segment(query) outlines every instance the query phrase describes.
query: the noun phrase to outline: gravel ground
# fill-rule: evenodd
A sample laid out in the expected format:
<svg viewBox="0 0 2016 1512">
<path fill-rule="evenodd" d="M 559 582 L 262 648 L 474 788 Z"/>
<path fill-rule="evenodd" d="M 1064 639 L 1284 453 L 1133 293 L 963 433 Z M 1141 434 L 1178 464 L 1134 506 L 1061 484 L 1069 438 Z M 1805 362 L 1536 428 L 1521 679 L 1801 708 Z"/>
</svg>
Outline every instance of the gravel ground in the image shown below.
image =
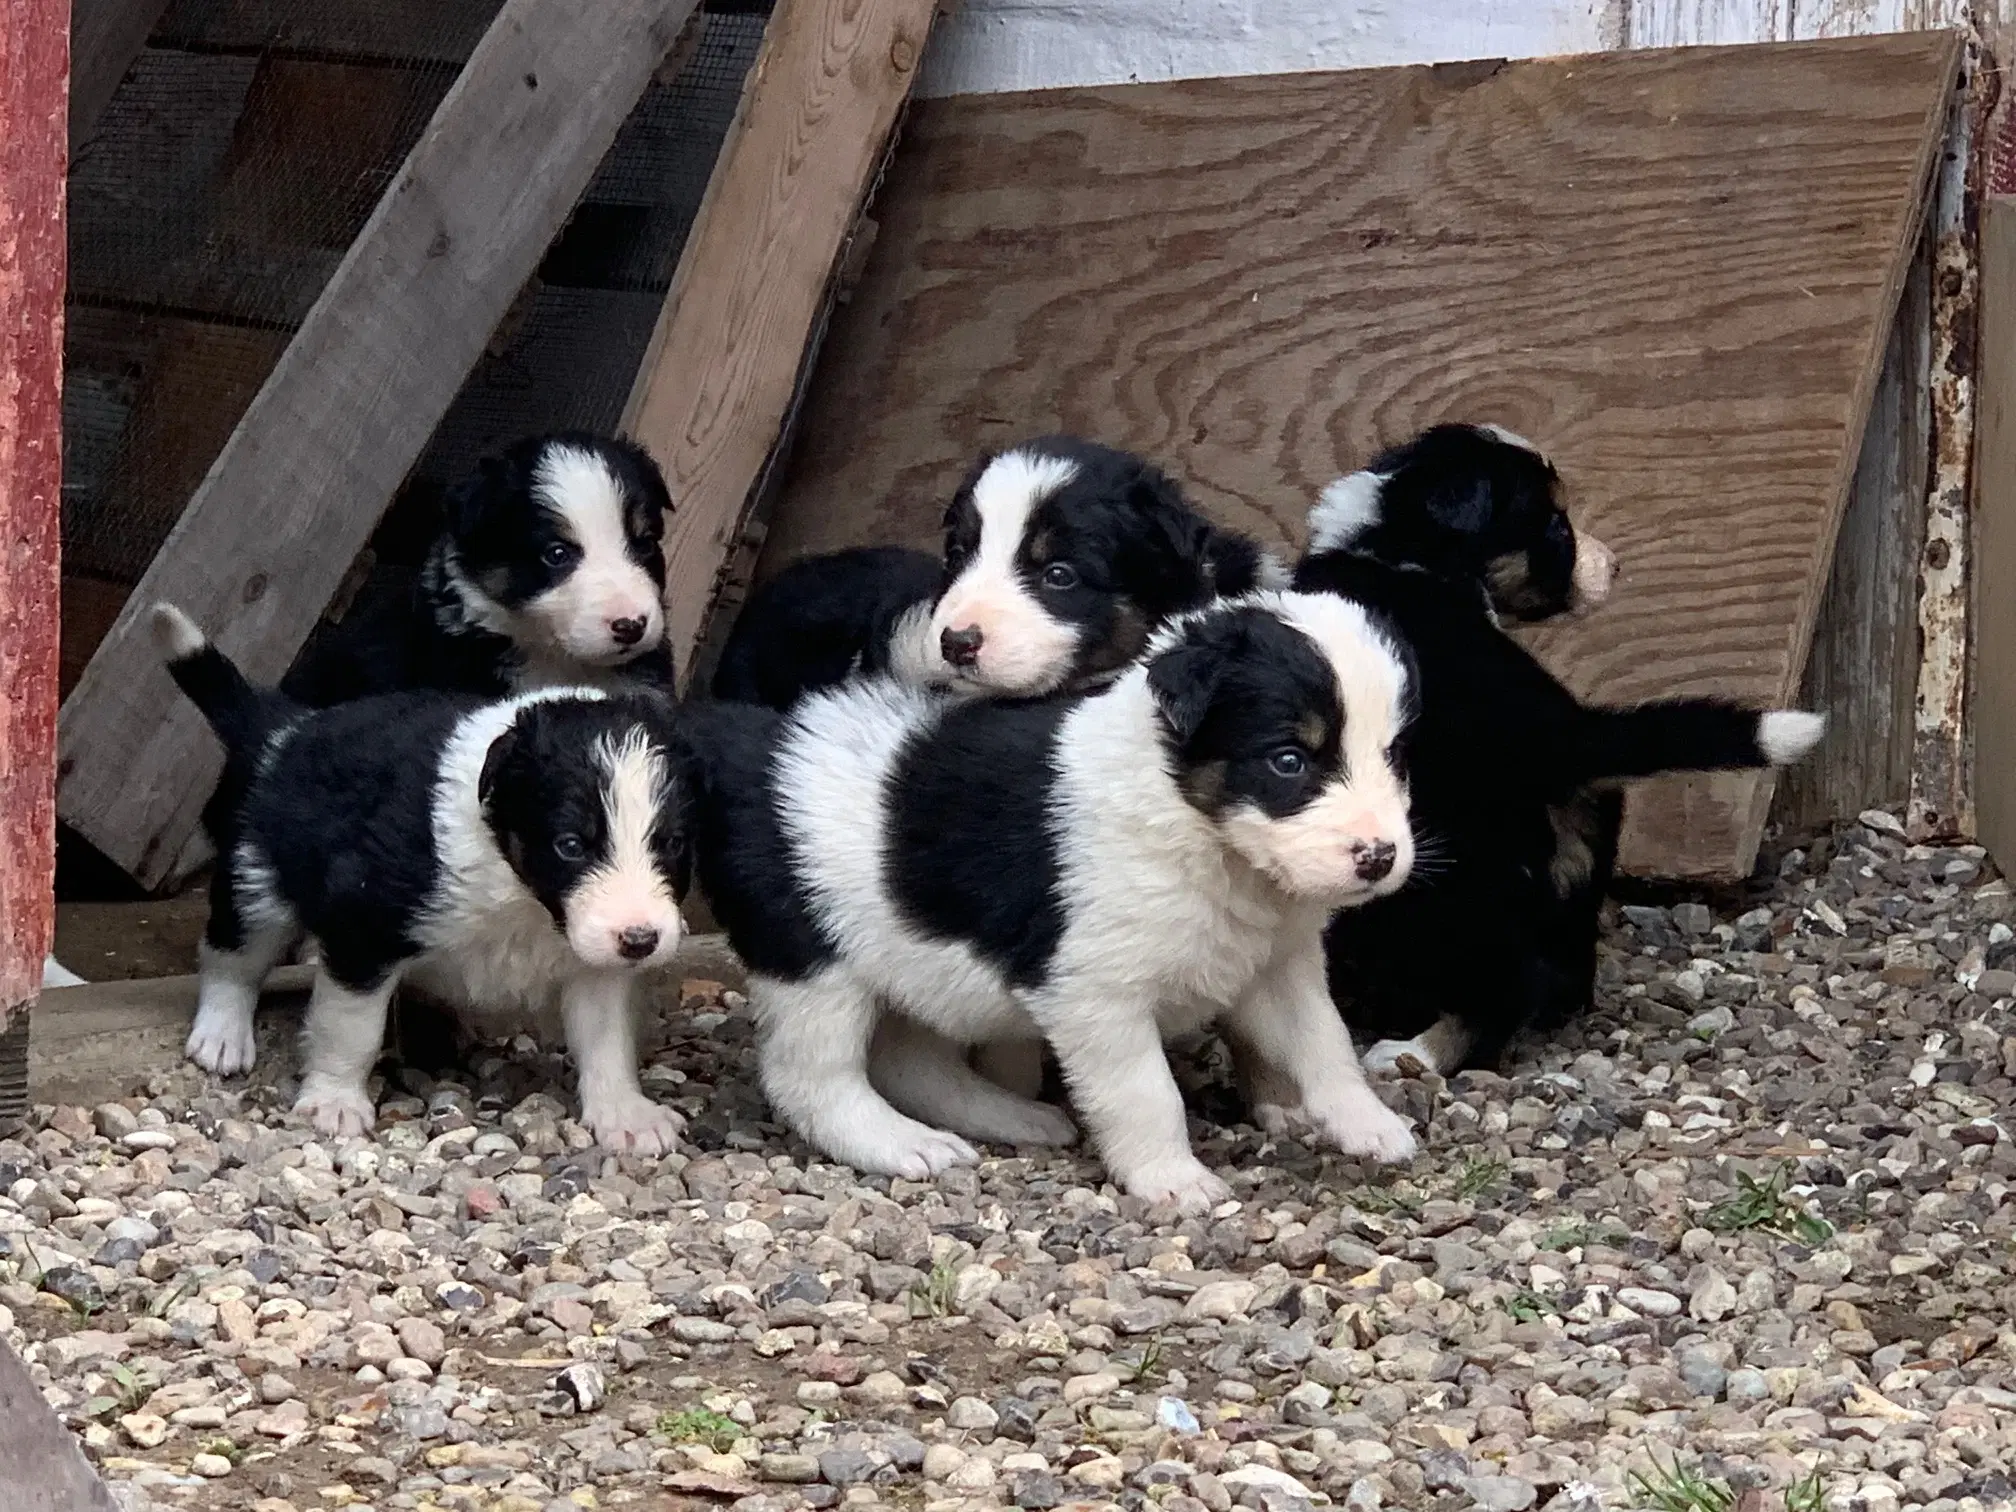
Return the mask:
<svg viewBox="0 0 2016 1512">
<path fill-rule="evenodd" d="M 160 1078 L 146 1100 L 40 1110 L 23 1141 L 0 1143 L 0 1325 L 129 1507 L 540 1511 L 714 1504 L 750 1512 L 888 1503 L 907 1508 L 1159 1504 L 1169 1512 L 1407 1508 L 1969 1509 L 2011 1505 L 2016 1467 L 2015 1148 L 2001 1130 L 2016 1070 L 2013 898 L 1973 849 L 1907 849 L 1885 815 L 1783 857 L 1744 894 L 1621 910 L 1603 940 L 1601 1011 L 1554 1043 L 1522 1048 L 1513 1074 L 1391 1082 L 1386 1092 L 1425 1126 L 1425 1152 L 1410 1170 L 1380 1173 L 1237 1125 L 1217 1055 L 1181 1055 L 1202 1153 L 1237 1192 L 1210 1219 L 1161 1224 L 1077 1157 L 996 1158 L 928 1184 L 872 1179 L 817 1161 L 762 1119 L 743 1004 L 716 984 L 689 982 L 646 1083 L 694 1117 L 690 1154 L 655 1164 L 602 1159 L 567 1115 L 560 1062 L 521 1039 L 439 1083 L 407 1072 L 386 1093 L 376 1138 L 330 1145 L 286 1117 L 283 1087 L 212 1089 L 191 1069 Z"/>
</svg>

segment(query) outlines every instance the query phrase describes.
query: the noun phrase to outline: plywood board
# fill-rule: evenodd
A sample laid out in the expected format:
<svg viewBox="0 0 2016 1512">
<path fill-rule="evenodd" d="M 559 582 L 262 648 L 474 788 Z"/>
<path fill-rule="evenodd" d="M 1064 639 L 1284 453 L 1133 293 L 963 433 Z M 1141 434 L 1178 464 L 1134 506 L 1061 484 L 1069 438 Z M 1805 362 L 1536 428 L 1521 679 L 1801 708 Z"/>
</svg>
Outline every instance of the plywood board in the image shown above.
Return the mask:
<svg viewBox="0 0 2016 1512">
<path fill-rule="evenodd" d="M 1995 197 L 1985 203 L 1981 220 L 1981 350 L 1995 357 L 1981 365 L 1974 480 L 1977 580 L 1985 589 L 1977 596 L 1974 685 L 1976 802 L 1980 839 L 2006 873 L 2016 869 L 2016 594 L 2008 586 L 2016 580 L 2016 371 L 2008 357 L 2016 348 L 2016 199 Z"/>
<path fill-rule="evenodd" d="M 1534 635 L 1537 651 L 1583 695 L 1619 701 L 1702 692 L 1781 702 L 1796 693 L 1893 311 L 1917 236 L 1959 46 L 1946 35 L 1096 88 L 919 102 L 878 204 L 879 238 L 860 287 L 833 324 L 765 561 L 869 540 L 931 544 L 950 487 L 977 451 L 1056 427 L 1144 450 L 1175 468 L 1211 514 L 1288 547 L 1321 483 L 1423 425 L 1452 416 L 1498 421 L 1540 441 L 1570 478 L 1577 516 L 1621 553 L 1622 587 L 1595 616 Z M 1678 876 L 1728 876 L 1752 864 L 1770 784 L 1727 776 L 1642 785 L 1632 799 L 1626 855 L 1635 870 Z"/>
<path fill-rule="evenodd" d="M 748 505 L 790 413 L 805 354 L 828 307 L 831 278 L 911 83 L 939 0 L 779 0 L 745 91 L 740 115 L 725 142 L 626 409 L 623 427 L 649 449 L 665 471 L 678 507 L 667 528 L 667 635 L 677 665 L 685 666 Z"/>
<path fill-rule="evenodd" d="M 64 707 L 59 735 L 59 805 L 65 819 L 108 857 L 150 886 L 172 875 L 221 764 L 213 736 L 163 673 L 145 625 L 147 607 L 162 598 L 182 605 L 255 680 L 278 681 L 596 168 L 696 0 L 618 0 L 585 9 L 562 0 L 508 0 L 215 462 Z"/>
</svg>

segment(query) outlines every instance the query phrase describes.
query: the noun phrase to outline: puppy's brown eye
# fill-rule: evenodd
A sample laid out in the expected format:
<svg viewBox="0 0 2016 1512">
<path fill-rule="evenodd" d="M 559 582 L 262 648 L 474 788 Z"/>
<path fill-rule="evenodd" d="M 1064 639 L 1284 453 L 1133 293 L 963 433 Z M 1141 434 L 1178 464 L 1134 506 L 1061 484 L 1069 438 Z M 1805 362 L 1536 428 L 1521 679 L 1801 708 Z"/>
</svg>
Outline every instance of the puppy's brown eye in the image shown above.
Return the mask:
<svg viewBox="0 0 2016 1512">
<path fill-rule="evenodd" d="M 558 567 L 566 565 L 574 556 L 574 549 L 566 543 L 556 542 L 548 545 L 541 554 L 543 562 L 550 567 Z"/>
<path fill-rule="evenodd" d="M 564 860 L 572 862 L 584 859 L 586 852 L 586 846 L 581 836 L 570 832 L 557 835 L 553 842 L 553 848 L 557 856 Z"/>
<path fill-rule="evenodd" d="M 1284 747 L 1274 752 L 1268 759 L 1268 765 L 1275 774 L 1287 778 L 1295 778 L 1304 775 L 1307 769 L 1307 758 L 1304 752 L 1294 747 Z"/>
<path fill-rule="evenodd" d="M 1043 570 L 1042 581 L 1045 587 L 1062 590 L 1074 587 L 1079 583 L 1079 575 L 1069 563 L 1057 562 L 1049 565 Z"/>
</svg>

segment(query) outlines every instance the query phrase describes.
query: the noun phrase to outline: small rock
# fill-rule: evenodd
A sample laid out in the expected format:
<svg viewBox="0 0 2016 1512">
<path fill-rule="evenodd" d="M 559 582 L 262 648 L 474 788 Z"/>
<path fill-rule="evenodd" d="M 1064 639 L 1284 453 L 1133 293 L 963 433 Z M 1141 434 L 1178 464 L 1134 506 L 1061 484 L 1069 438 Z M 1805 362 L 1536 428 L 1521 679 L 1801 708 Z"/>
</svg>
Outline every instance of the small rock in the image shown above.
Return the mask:
<svg viewBox="0 0 2016 1512">
<path fill-rule="evenodd" d="M 196 1454 L 190 1461 L 190 1472 L 205 1479 L 219 1479 L 230 1476 L 233 1469 L 233 1461 L 221 1454 L 205 1452 Z"/>
<path fill-rule="evenodd" d="M 875 1459 L 863 1449 L 841 1448 L 826 1451 L 817 1456 L 821 1476 L 827 1484 L 838 1487 L 845 1487 L 866 1481 L 878 1467 Z"/>
<path fill-rule="evenodd" d="M 1481 1512 L 1524 1512 L 1535 1505 L 1538 1499 L 1537 1488 L 1527 1480 L 1507 1475 L 1470 1477 L 1464 1484 L 1464 1489 Z"/>
<path fill-rule="evenodd" d="M 976 1397 L 964 1396 L 954 1400 L 946 1416 L 947 1425 L 963 1431 L 992 1431 L 1000 1421 L 999 1413 L 985 1401 Z"/>
<path fill-rule="evenodd" d="M 819 1480 L 820 1468 L 818 1460 L 811 1455 L 799 1453 L 764 1453 L 759 1459 L 759 1471 L 765 1481 L 786 1484 L 807 1484 Z"/>
<path fill-rule="evenodd" d="M 1189 1406 L 1182 1399 L 1171 1396 L 1163 1396 L 1157 1401 L 1156 1419 L 1162 1426 L 1185 1436 L 1195 1435 L 1201 1431 L 1200 1424 Z"/>
<path fill-rule="evenodd" d="M 1642 1316 L 1661 1318 L 1677 1316 L 1684 1306 L 1679 1298 L 1668 1292 L 1636 1287 L 1622 1287 L 1616 1294 L 1616 1301 Z"/>
<path fill-rule="evenodd" d="M 1243 1316 L 1258 1296 L 1259 1288 L 1255 1283 L 1242 1280 L 1207 1283 L 1193 1292 L 1183 1308 L 1185 1315 L 1196 1318 L 1226 1320 Z"/>
<path fill-rule="evenodd" d="M 136 1412 L 119 1418 L 120 1427 L 130 1441 L 139 1448 L 151 1450 L 160 1446 L 166 1439 L 169 1429 L 168 1423 L 161 1417 L 152 1413 Z"/>
<path fill-rule="evenodd" d="M 940 1443 L 931 1445 L 926 1449 L 922 1470 L 925 1480 L 944 1482 L 967 1461 L 967 1455 L 957 1447 L 949 1444 Z"/>
<path fill-rule="evenodd" d="M 1029 1512 L 1046 1512 L 1061 1505 L 1066 1499 L 1066 1492 L 1057 1477 L 1045 1471 L 1020 1471 L 1015 1474 L 1010 1484 L 1010 1495 L 1015 1506 Z"/>
<path fill-rule="evenodd" d="M 396 1334 L 407 1355 L 432 1367 L 439 1367 L 444 1360 L 447 1346 L 445 1336 L 440 1327 L 427 1319 L 416 1317 L 401 1318 L 396 1327 Z"/>
<path fill-rule="evenodd" d="M 1734 1286 L 1714 1267 L 1706 1267 L 1690 1286 L 1689 1315 L 1698 1321 L 1716 1322 L 1730 1315 L 1737 1306 L 1738 1298 Z"/>
<path fill-rule="evenodd" d="M 1063 1395 L 1066 1403 L 1073 1406 L 1102 1399 L 1111 1395 L 1119 1389 L 1121 1382 L 1117 1374 L 1105 1370 L 1071 1377 L 1063 1385 Z"/>
</svg>

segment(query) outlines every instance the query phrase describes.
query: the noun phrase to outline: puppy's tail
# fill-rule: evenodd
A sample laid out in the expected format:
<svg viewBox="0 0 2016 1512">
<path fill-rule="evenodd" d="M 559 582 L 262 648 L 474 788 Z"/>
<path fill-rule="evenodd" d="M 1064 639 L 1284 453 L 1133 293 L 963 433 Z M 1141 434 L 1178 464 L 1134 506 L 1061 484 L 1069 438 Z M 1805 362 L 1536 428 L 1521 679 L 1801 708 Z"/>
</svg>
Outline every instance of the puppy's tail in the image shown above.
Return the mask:
<svg viewBox="0 0 2016 1512">
<path fill-rule="evenodd" d="M 213 645 L 200 629 L 183 611 L 171 604 L 157 603 L 152 610 L 151 629 L 172 678 L 215 730 L 231 754 L 256 749 L 293 708 L 291 702 L 251 684 L 236 665 Z"/>
<path fill-rule="evenodd" d="M 1713 699 L 1683 699 L 1656 702 L 1629 709 L 1587 708 L 1572 739 L 1567 764 L 1576 783 L 1649 776 L 1670 771 L 1747 769 L 1786 766 L 1803 759 L 1819 742 L 1825 730 L 1825 715 L 1799 710 L 1760 711 Z"/>
</svg>

